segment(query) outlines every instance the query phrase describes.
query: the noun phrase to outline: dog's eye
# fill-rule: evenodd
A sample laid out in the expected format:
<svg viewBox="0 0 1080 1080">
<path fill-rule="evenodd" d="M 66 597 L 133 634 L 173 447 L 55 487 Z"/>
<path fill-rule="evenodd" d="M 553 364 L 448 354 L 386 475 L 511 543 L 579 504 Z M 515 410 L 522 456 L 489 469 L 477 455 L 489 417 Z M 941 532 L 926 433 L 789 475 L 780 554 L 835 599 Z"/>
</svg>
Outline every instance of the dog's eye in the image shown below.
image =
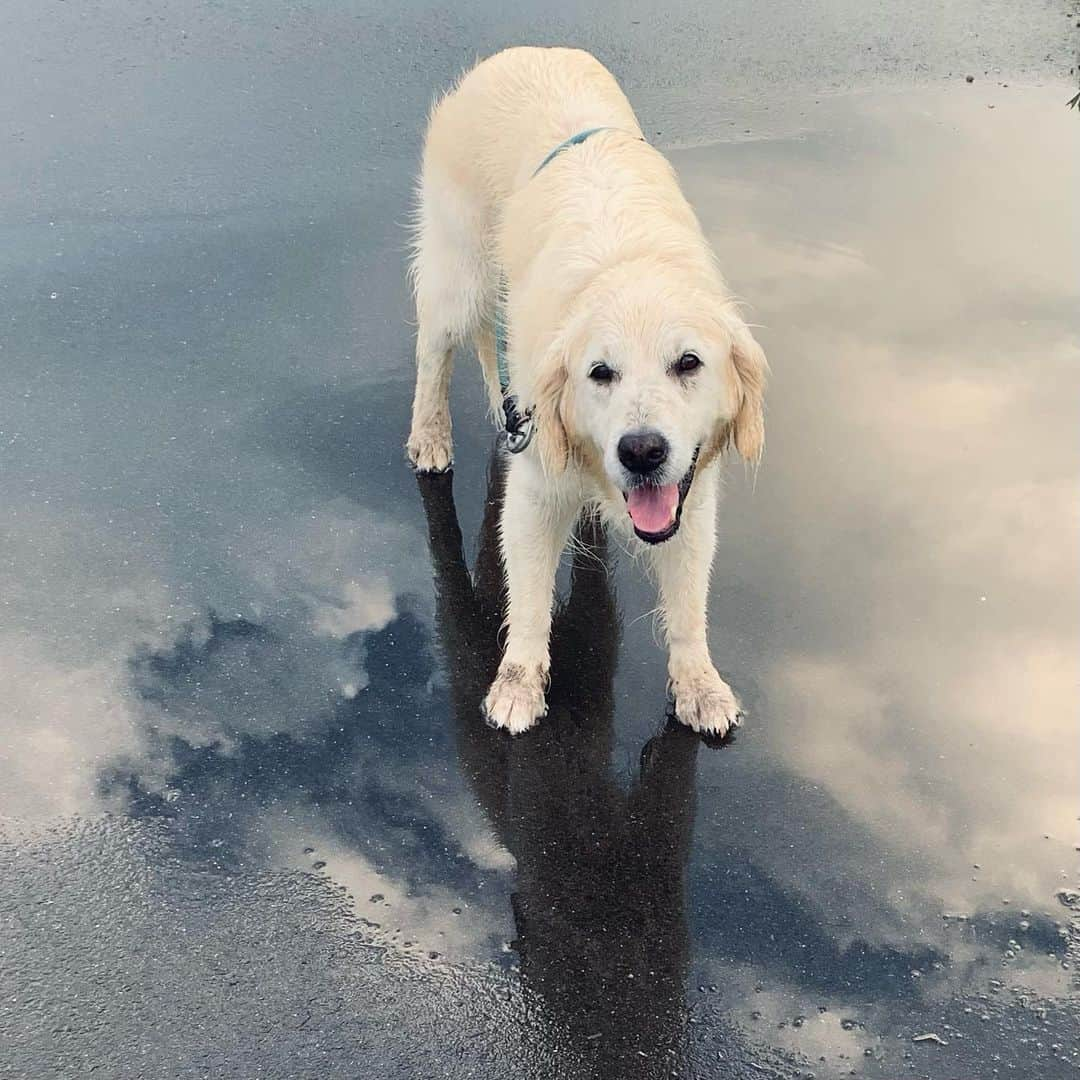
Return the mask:
<svg viewBox="0 0 1080 1080">
<path fill-rule="evenodd" d="M 611 367 L 604 363 L 598 363 L 589 368 L 588 377 L 592 380 L 599 383 L 608 383 L 614 380 L 616 373 Z"/>
<path fill-rule="evenodd" d="M 691 352 L 685 352 L 674 364 L 672 370 L 678 375 L 684 375 L 689 374 L 697 370 L 702 366 L 702 362 L 698 356 Z"/>
</svg>

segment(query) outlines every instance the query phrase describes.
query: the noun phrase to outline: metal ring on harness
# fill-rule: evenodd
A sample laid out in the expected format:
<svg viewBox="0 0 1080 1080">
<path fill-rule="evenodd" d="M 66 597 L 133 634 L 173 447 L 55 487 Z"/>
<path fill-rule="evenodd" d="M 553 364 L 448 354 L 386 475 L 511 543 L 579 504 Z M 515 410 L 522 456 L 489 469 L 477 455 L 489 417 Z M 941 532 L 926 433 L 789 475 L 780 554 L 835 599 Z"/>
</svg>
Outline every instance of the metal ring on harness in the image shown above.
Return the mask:
<svg viewBox="0 0 1080 1080">
<path fill-rule="evenodd" d="M 523 412 L 519 412 L 516 396 L 507 393 L 503 400 L 505 441 L 506 449 L 514 455 L 525 450 L 531 442 L 535 432 L 532 409 L 527 409 Z"/>
</svg>

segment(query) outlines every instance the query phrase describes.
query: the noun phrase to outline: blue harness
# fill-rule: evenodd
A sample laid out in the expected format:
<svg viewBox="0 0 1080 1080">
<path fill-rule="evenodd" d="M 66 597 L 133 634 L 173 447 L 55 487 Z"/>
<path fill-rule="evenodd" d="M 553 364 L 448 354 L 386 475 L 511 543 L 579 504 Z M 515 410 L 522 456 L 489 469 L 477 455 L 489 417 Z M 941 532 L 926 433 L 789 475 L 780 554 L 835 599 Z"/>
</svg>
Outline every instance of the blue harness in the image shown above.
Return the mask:
<svg viewBox="0 0 1080 1080">
<path fill-rule="evenodd" d="M 505 446 L 510 453 L 520 453 L 530 444 L 534 433 L 532 408 L 520 410 L 516 396 L 509 393 L 510 380 L 507 357 L 507 337 L 503 299 L 501 295 L 496 305 L 494 326 L 498 377 L 503 398 L 502 404 L 504 416 L 503 425 L 506 435 Z M 604 127 L 594 127 L 575 134 L 558 145 L 546 156 L 533 173 L 534 177 L 563 152 L 584 142 L 592 135 L 612 128 Z"/>
</svg>

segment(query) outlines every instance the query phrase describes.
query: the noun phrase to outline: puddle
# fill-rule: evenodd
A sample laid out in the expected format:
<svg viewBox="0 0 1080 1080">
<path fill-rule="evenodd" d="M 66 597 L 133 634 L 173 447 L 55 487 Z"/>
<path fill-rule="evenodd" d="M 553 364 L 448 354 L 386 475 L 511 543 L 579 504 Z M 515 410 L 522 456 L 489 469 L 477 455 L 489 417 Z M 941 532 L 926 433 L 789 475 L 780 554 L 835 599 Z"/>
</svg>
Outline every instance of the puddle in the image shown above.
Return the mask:
<svg viewBox="0 0 1080 1080">
<path fill-rule="evenodd" d="M 714 748 L 665 723 L 663 655 L 653 641 L 651 592 L 611 551 L 566 567 L 549 719 L 513 743 L 480 724 L 476 708 L 495 661 L 486 428 L 475 370 L 463 363 L 455 386 L 456 476 L 417 484 L 401 454 L 411 393 L 409 324 L 393 195 L 375 188 L 358 204 L 265 217 L 249 210 L 112 227 L 86 221 L 25 226 L 13 240 L 4 292 L 4 671 L 9 714 L 0 761 L 5 950 L 20 978 L 0 1015 L 20 1075 L 84 1070 L 118 1044 L 159 1070 L 184 1057 L 196 1030 L 204 1053 L 191 1067 L 343 1075 L 632 1076 L 1073 1076 L 1077 1063 L 1076 919 L 1078 875 L 1076 426 L 1078 422 L 1077 123 L 1061 91 L 982 86 L 830 98 L 791 138 L 759 138 L 679 150 L 671 156 L 774 365 L 765 463 L 755 479 L 729 470 L 711 612 L 713 654 L 751 713 L 732 744 Z"/>
</svg>

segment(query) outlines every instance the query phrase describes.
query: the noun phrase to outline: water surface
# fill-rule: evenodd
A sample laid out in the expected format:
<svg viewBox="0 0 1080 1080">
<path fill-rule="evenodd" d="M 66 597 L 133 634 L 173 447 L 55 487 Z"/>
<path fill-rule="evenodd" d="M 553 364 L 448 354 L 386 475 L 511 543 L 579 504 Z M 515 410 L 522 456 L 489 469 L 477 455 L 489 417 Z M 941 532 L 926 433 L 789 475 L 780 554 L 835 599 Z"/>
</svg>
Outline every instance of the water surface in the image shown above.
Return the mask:
<svg viewBox="0 0 1080 1080">
<path fill-rule="evenodd" d="M 453 477 L 416 481 L 401 454 L 411 390 L 409 305 L 402 278 L 404 185 L 358 178 L 353 196 L 326 193 L 118 216 L 78 206 L 12 224 L 1 260 L 4 734 L 0 742 L 4 1073 L 14 1075 L 533 1076 L 1074 1076 L 1077 1065 L 1077 860 L 1078 432 L 1077 119 L 1061 106 L 1068 90 L 986 84 L 811 99 L 786 129 L 672 150 L 672 158 L 773 363 L 766 460 L 755 477 L 730 467 L 711 607 L 713 655 L 751 714 L 732 743 L 711 746 L 665 720 L 664 657 L 654 639 L 652 591 L 615 547 L 587 534 L 588 555 L 565 565 L 549 719 L 515 741 L 482 726 L 477 707 L 495 663 L 498 579 L 490 532 L 499 484 L 476 371 L 462 362 L 454 392 L 458 464 Z"/>
</svg>

